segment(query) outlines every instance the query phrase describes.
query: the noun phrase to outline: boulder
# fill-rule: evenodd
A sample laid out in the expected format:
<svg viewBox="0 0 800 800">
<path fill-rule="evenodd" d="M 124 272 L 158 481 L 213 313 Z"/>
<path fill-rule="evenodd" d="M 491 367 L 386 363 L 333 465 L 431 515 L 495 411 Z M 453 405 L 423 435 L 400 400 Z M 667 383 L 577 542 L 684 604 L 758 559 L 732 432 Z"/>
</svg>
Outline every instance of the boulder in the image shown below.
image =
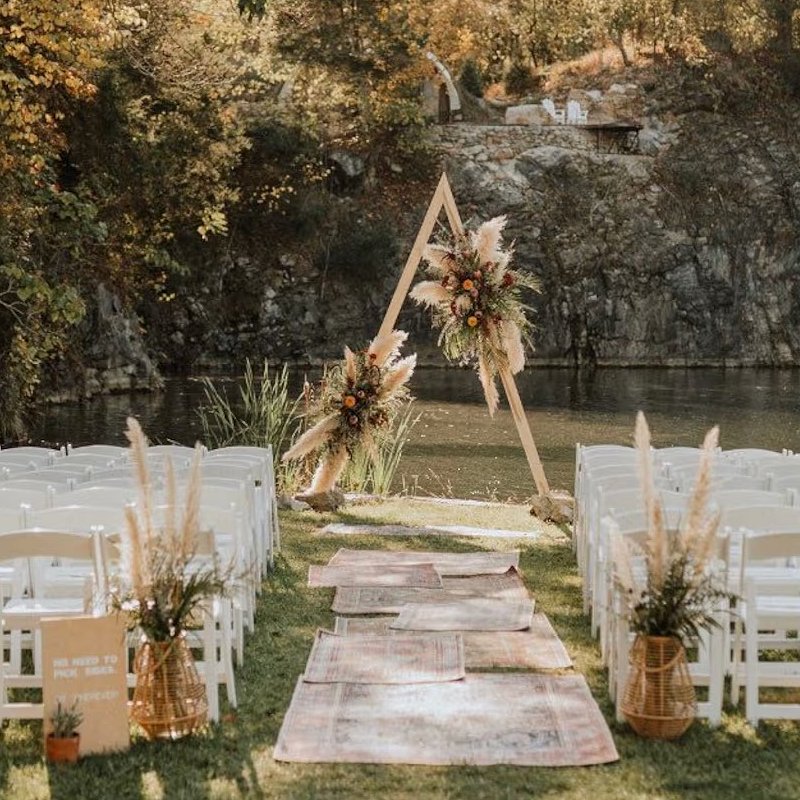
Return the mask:
<svg viewBox="0 0 800 800">
<path fill-rule="evenodd" d="M 511 106 L 506 109 L 505 114 L 505 125 L 551 125 L 553 122 L 551 115 L 540 105 L 536 104 L 524 104 L 526 105 Z"/>
</svg>

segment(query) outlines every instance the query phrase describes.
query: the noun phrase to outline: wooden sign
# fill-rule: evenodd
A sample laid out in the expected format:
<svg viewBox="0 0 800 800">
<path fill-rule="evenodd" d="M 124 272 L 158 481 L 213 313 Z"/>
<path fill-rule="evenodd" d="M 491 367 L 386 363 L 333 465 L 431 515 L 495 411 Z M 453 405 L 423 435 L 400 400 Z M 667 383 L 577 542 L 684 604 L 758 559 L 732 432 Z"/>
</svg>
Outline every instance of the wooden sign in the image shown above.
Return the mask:
<svg viewBox="0 0 800 800">
<path fill-rule="evenodd" d="M 129 735 L 126 644 L 126 631 L 124 621 L 116 616 L 47 619 L 41 622 L 44 720 L 44 736 L 50 732 L 50 717 L 60 702 L 70 708 L 77 699 L 77 709 L 85 717 L 79 729 L 81 755 L 100 752 L 125 750 L 129 747 Z"/>
</svg>

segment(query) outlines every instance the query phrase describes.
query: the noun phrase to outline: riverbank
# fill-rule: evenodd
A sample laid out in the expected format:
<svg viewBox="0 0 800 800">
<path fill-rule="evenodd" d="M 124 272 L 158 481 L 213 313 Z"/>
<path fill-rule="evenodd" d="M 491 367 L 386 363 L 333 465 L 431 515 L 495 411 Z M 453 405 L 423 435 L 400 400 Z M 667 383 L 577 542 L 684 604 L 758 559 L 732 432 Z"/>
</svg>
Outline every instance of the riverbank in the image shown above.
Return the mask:
<svg viewBox="0 0 800 800">
<path fill-rule="evenodd" d="M 119 800 L 277 798 L 299 800 L 374 798 L 486 798 L 557 797 L 563 800 L 673 799 L 706 800 L 782 800 L 796 795 L 800 772 L 796 755 L 800 740 L 800 728 L 794 723 L 769 723 L 752 732 L 738 713 L 725 715 L 721 729 L 712 730 L 699 721 L 681 742 L 670 744 L 643 741 L 615 722 L 598 653 L 582 611 L 579 582 L 566 532 L 531 520 L 523 506 L 484 507 L 444 505 L 393 499 L 383 502 L 349 506 L 333 516 L 286 512 L 281 515 L 283 550 L 258 605 L 255 633 L 247 641 L 245 666 L 236 674 L 240 708 L 224 712 L 222 723 L 204 735 L 173 743 L 150 743 L 137 738 L 128 754 L 87 758 L 75 768 L 48 769 L 41 759 L 41 725 L 33 722 L 11 722 L 3 729 L 0 762 L 0 795 L 7 800 L 30 800 L 115 797 Z M 576 670 L 585 676 L 611 728 L 622 760 L 603 767 L 558 769 L 382 766 L 276 763 L 272 751 L 296 681 L 304 668 L 316 629 L 332 627 L 331 590 L 306 587 L 308 564 L 325 562 L 339 547 L 418 549 L 455 551 L 520 549 L 520 569 L 540 611 L 546 613 L 574 661 Z M 319 529 L 330 522 L 405 524 L 455 524 L 541 531 L 538 540 L 459 539 L 452 537 L 391 537 L 320 536 Z"/>
</svg>

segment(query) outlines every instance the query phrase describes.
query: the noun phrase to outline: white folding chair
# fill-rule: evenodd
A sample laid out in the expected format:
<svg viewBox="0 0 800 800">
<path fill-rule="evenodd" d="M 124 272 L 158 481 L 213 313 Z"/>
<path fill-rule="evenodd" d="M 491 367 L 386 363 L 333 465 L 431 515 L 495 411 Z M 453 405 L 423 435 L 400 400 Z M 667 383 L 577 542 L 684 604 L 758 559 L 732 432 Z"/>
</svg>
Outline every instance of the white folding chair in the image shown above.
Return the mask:
<svg viewBox="0 0 800 800">
<path fill-rule="evenodd" d="M 88 445 L 74 447 L 71 445 L 67 445 L 67 453 L 70 455 L 82 455 L 86 454 L 103 456 L 118 461 L 127 459 L 129 452 L 128 448 L 120 446 L 96 444 Z"/>
<path fill-rule="evenodd" d="M 800 630 L 800 569 L 759 565 L 800 559 L 800 531 L 788 532 L 754 533 L 749 531 L 744 538 L 740 582 L 744 587 L 745 651 L 744 674 L 746 719 L 752 725 L 757 725 L 760 719 L 800 719 L 800 702 L 761 702 L 759 689 L 763 687 L 800 688 L 800 662 L 775 660 L 761 661 L 758 654 L 762 648 L 774 649 L 772 639 L 763 637 L 761 631 Z M 735 645 L 733 683 L 738 693 L 740 670 L 736 664 L 739 648 Z M 794 644 L 797 648 L 800 644 L 795 640 Z"/>
<path fill-rule="evenodd" d="M 0 666 L 0 718 L 42 718 L 43 704 L 9 702 L 7 690 L 15 688 L 41 688 L 42 682 L 40 635 L 41 619 L 97 613 L 104 611 L 103 600 L 106 595 L 104 564 L 105 545 L 97 534 L 48 531 L 35 529 L 17 531 L 0 533 L 0 562 L 11 562 L 23 559 L 30 565 L 30 596 L 17 596 L 9 598 L 3 605 L 0 615 L 0 634 L 34 631 L 33 674 L 25 674 L 15 668 L 13 651 L 10 664 Z M 66 558 L 85 562 L 91 566 L 92 592 L 88 599 L 85 592 L 75 598 L 48 598 L 42 595 L 39 564 L 50 564 L 54 558 Z"/>
<path fill-rule="evenodd" d="M 0 482 L 0 508 L 11 509 L 18 509 L 23 505 L 35 509 L 47 508 L 53 504 L 53 500 L 55 493 L 52 487 L 48 485 L 42 487 L 38 489 L 25 489 L 5 488 L 4 484 Z"/>
<path fill-rule="evenodd" d="M 562 108 L 558 109 L 551 98 L 545 98 L 541 103 L 542 106 L 557 124 L 565 124 L 565 110 Z"/>
</svg>

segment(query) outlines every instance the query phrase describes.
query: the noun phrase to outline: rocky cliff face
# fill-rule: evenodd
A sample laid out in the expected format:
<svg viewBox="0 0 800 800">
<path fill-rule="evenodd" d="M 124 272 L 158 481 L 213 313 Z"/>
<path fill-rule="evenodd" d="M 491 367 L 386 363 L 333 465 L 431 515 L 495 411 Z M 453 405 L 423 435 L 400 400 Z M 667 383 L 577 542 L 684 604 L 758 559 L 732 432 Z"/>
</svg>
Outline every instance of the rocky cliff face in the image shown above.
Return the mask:
<svg viewBox="0 0 800 800">
<path fill-rule="evenodd" d="M 516 264 L 541 276 L 542 293 L 532 301 L 536 309 L 535 360 L 555 364 L 688 365 L 787 365 L 800 363 L 800 118 L 797 102 L 766 103 L 746 80 L 725 89 L 696 74 L 676 72 L 643 87 L 629 82 L 598 91 L 573 90 L 559 98 L 578 100 L 596 123 L 634 117 L 645 124 L 633 153 L 608 153 L 605 138 L 598 152 L 596 132 L 578 127 L 555 125 L 475 125 L 466 123 L 431 127 L 431 142 L 450 177 L 464 219 L 478 222 L 502 213 L 509 216 L 508 235 L 516 241 Z M 234 247 L 206 270 L 206 283 L 147 324 L 163 365 L 187 369 L 240 363 L 245 355 L 303 362 L 339 356 L 342 345 L 360 346 L 376 332 L 427 204 L 430 189 L 415 186 L 388 212 L 386 199 L 372 187 L 368 200 L 356 192 L 330 200 L 347 232 L 362 231 L 336 259 L 329 244 L 315 251 L 277 252 L 259 240 L 246 251 Z M 407 302 L 400 319 L 423 359 L 441 363 L 427 316 Z M 370 237 L 376 211 L 390 222 L 391 248 Z"/>
<path fill-rule="evenodd" d="M 718 113 L 708 107 L 711 101 L 703 93 L 687 96 L 679 114 L 665 112 L 657 99 L 644 97 L 645 123 L 638 155 L 598 153 L 591 132 L 568 128 L 451 126 L 437 131 L 437 142 L 463 212 L 484 219 L 501 213 L 509 216 L 508 234 L 516 240 L 516 265 L 533 270 L 542 280 L 542 293 L 534 302 L 537 311 L 536 358 L 553 363 L 786 365 L 800 363 L 800 149 L 795 118 L 786 108 L 776 108 L 774 115 Z"/>
</svg>

